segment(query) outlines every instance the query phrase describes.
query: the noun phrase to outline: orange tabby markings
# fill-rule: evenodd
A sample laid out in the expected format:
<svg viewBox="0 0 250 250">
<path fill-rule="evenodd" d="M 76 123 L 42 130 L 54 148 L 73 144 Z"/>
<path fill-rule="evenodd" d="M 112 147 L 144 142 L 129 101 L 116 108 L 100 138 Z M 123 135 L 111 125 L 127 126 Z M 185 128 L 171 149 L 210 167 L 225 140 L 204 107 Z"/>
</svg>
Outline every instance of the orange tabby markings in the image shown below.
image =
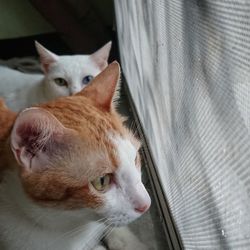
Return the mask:
<svg viewBox="0 0 250 250">
<path fill-rule="evenodd" d="M 93 248 L 109 226 L 123 226 L 138 218 L 149 208 L 151 200 L 141 180 L 140 161 L 138 153 L 140 144 L 131 132 L 123 126 L 124 119 L 115 111 L 114 100 L 120 73 L 119 66 L 116 62 L 110 65 L 99 75 L 81 92 L 73 96 L 60 98 L 54 101 L 31 108 L 26 109 L 17 115 L 7 109 L 2 101 L 0 101 L 0 190 L 0 231 L 1 239 L 7 248 L 23 250 L 29 249 L 44 250 L 42 249 L 55 250 L 67 249 L 69 250 Z M 77 234 L 69 234 L 65 237 L 65 232 L 74 232 L 77 227 Z"/>
<path fill-rule="evenodd" d="M 34 114 L 31 114 L 24 123 L 20 124 L 16 133 L 22 140 L 20 147 L 27 147 L 27 154 L 37 154 L 30 149 L 36 150 L 42 147 L 45 152 L 51 147 L 52 152 L 46 152 L 49 157 L 52 156 L 54 162 L 45 162 L 35 170 L 31 171 L 21 167 L 22 183 L 29 196 L 34 200 L 45 205 L 53 206 L 60 205 L 68 208 L 91 207 L 96 207 L 100 205 L 102 201 L 101 195 L 90 188 L 87 183 L 91 180 L 106 173 L 112 173 L 118 166 L 114 145 L 107 136 L 107 132 L 117 134 L 123 137 L 130 136 L 129 131 L 123 127 L 122 120 L 113 107 L 112 102 L 116 89 L 116 85 L 119 79 L 119 70 L 117 63 L 113 63 L 100 75 L 95 78 L 92 83 L 81 92 L 74 96 L 60 98 L 54 101 L 44 104 L 39 105 L 38 107 L 48 111 L 47 121 L 41 131 L 36 131 L 36 122 L 31 119 L 37 119 Z M 3 122 L 7 126 L 1 130 L 7 131 L 3 139 L 5 139 L 15 117 L 13 113 L 5 109 L 1 113 L 2 120 L 5 114 L 9 123 Z M 39 133 L 46 132 L 51 133 L 48 145 L 34 145 L 38 139 Z M 60 132 L 60 126 L 66 127 L 60 139 L 55 140 L 55 134 Z M 37 110 L 24 111 L 40 113 L 39 116 L 45 115 L 43 111 Z M 18 159 L 20 152 L 16 150 Z M 32 161 L 29 157 L 27 161 Z M 19 118 L 21 120 L 22 113 Z M 56 145 L 56 153 L 54 148 Z"/>
</svg>

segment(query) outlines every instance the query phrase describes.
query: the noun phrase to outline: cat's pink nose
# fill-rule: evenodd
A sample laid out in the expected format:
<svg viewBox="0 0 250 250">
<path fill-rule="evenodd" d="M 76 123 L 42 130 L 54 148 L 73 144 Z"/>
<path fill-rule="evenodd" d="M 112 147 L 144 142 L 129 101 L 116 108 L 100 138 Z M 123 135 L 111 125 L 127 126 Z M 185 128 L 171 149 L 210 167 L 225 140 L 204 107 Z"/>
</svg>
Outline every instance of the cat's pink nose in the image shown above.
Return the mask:
<svg viewBox="0 0 250 250">
<path fill-rule="evenodd" d="M 146 212 L 149 208 L 149 206 L 147 205 L 143 205 L 145 206 L 139 206 L 134 208 L 136 212 L 141 213 L 142 213 Z"/>
<path fill-rule="evenodd" d="M 151 200 L 149 195 L 144 186 L 142 183 L 143 182 L 138 182 L 136 186 L 134 187 L 133 192 L 133 203 L 134 211 L 138 212 L 136 213 L 141 213 L 141 214 L 147 211 L 149 208 L 151 204 Z"/>
</svg>

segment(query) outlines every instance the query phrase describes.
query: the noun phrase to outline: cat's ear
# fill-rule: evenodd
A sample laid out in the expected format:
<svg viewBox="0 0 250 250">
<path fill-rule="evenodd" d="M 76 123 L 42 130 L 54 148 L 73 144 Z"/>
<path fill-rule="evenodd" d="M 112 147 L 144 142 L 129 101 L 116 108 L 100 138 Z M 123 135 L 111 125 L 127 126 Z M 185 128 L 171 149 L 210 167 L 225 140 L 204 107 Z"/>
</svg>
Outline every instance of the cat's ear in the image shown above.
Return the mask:
<svg viewBox="0 0 250 250">
<path fill-rule="evenodd" d="M 111 110 L 113 105 L 113 101 L 117 98 L 119 88 L 120 74 L 120 67 L 118 62 L 114 61 L 103 71 L 93 79 L 89 85 L 88 85 L 80 92 L 76 95 L 82 95 L 92 100 L 93 104 L 97 107 L 101 108 L 102 110 L 109 111 Z"/>
<path fill-rule="evenodd" d="M 93 60 L 98 66 L 100 69 L 101 70 L 105 69 L 106 68 L 108 64 L 108 60 L 112 44 L 112 42 L 110 41 L 101 48 L 91 55 L 91 56 Z"/>
<path fill-rule="evenodd" d="M 58 62 L 58 56 L 52 52 L 47 49 L 39 43 L 36 40 L 35 43 L 36 49 L 39 55 L 41 64 L 43 69 L 44 73 L 47 73 L 49 68 L 51 64 L 56 62 L 57 60 Z"/>
<path fill-rule="evenodd" d="M 16 119 L 12 130 L 10 139 L 11 145 L 12 150 L 17 161 L 23 168 L 24 170 L 31 171 L 40 171 L 45 169 L 50 166 L 50 155 L 60 148 L 62 142 L 67 129 L 55 118 L 52 114 L 45 110 L 40 108 L 29 108 L 21 112 Z"/>
</svg>

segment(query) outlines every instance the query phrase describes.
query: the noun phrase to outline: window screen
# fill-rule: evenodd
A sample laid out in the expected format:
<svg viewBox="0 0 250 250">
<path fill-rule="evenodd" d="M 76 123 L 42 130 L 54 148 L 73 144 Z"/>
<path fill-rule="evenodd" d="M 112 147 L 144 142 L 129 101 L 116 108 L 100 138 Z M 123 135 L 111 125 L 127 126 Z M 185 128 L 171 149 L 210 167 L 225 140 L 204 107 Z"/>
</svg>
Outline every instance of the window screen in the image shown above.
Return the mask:
<svg viewBox="0 0 250 250">
<path fill-rule="evenodd" d="M 185 249 L 250 249 L 250 243 L 250 53 L 250 2 L 246 0 L 161 0 L 115 0 L 115 7 L 122 68 L 154 159 L 163 190 Z"/>
</svg>

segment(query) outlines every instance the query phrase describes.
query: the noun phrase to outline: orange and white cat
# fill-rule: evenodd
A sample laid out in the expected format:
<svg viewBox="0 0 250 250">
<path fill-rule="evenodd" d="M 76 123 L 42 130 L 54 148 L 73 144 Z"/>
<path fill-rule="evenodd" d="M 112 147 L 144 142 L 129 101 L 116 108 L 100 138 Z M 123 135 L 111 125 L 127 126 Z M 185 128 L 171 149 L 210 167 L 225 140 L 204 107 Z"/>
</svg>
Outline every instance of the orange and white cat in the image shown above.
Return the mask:
<svg viewBox="0 0 250 250">
<path fill-rule="evenodd" d="M 32 105 L 52 100 L 58 97 L 71 95 L 76 93 L 83 89 L 94 77 L 107 67 L 109 54 L 111 47 L 111 42 L 108 43 L 91 55 L 67 55 L 59 56 L 47 49 L 37 42 L 36 43 L 36 48 L 40 58 L 41 66 L 44 74 L 37 73 L 35 74 L 24 73 L 8 67 L 0 65 L 0 96 L 4 98 L 7 106 L 14 111 L 19 111 Z"/>
<path fill-rule="evenodd" d="M 110 234 L 112 228 L 126 225 L 141 216 L 150 206 L 150 198 L 141 180 L 141 170 L 139 152 L 140 143 L 123 124 L 123 119 L 116 111 L 114 105 L 114 99 L 120 75 L 119 64 L 115 62 L 110 65 L 100 74 L 83 90 L 76 95 L 65 97 L 34 107 L 25 109 L 17 115 L 5 107 L 3 103 L 0 104 L 0 249 L 13 250 L 64 250 L 105 249 L 97 243 L 105 234 L 107 241 L 117 245 L 112 249 L 140 249 L 129 245 L 132 238 L 128 238 L 128 243 L 124 243 L 125 234 L 115 230 Z M 109 241 L 109 236 L 114 239 Z"/>
</svg>

